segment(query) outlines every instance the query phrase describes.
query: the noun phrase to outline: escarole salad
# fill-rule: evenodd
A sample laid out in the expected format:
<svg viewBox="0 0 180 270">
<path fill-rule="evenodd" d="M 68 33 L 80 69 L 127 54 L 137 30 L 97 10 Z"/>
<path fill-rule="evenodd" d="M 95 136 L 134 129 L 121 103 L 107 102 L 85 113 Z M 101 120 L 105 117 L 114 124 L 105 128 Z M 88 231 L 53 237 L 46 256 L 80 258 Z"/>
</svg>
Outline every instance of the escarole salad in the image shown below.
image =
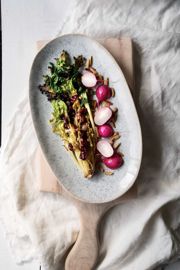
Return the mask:
<svg viewBox="0 0 180 270">
<path fill-rule="evenodd" d="M 123 164 L 122 154 L 117 152 L 118 146 L 116 140 L 120 138 L 119 133 L 114 131 L 113 126 L 115 127 L 115 122 L 117 115 L 117 108 L 111 108 L 112 103 L 108 99 L 115 94 L 114 90 L 107 85 L 108 83 L 103 78 L 92 66 L 92 56 L 88 61 L 81 55 L 72 59 L 72 60 L 67 52 L 63 51 L 62 52 L 59 57 L 55 59 L 54 63 L 50 62 L 48 67 L 49 73 L 44 76 L 44 83 L 39 86 L 41 93 L 46 95 L 49 102 L 51 102 L 52 108 L 52 117 L 50 120 L 53 132 L 60 136 L 64 143 L 65 147 L 86 178 L 91 178 L 95 171 L 95 164 L 100 162 L 110 169 L 115 169 L 119 167 Z M 112 172 L 107 172 L 100 166 L 101 171 L 108 175 L 114 174 Z M 96 90 L 96 101 L 93 97 Z"/>
</svg>

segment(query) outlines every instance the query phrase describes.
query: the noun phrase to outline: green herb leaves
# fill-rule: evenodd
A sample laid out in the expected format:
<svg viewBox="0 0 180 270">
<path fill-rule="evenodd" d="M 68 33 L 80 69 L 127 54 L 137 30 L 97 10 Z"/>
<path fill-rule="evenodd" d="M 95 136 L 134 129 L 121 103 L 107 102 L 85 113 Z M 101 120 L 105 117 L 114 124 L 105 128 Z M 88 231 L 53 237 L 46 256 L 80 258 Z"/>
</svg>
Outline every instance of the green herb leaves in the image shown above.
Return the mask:
<svg viewBox="0 0 180 270">
<path fill-rule="evenodd" d="M 60 118 L 61 115 L 67 115 L 67 106 L 64 101 L 60 100 L 54 100 L 50 103 L 52 103 L 52 106 L 54 110 L 53 114 L 54 112 L 54 117 L 56 118 Z"/>
<path fill-rule="evenodd" d="M 69 79 L 70 80 L 77 83 L 75 83 L 75 88 L 79 89 L 81 82 L 79 79 L 80 76 L 79 69 L 83 67 L 85 60 L 86 59 L 82 57 L 84 56 L 78 56 L 76 59 L 74 56 L 74 63 L 71 64 L 69 54 L 65 51 L 63 51 L 60 56 L 60 57 L 55 59 L 55 63 L 50 62 L 48 68 L 50 70 L 50 74 L 45 75 L 44 78 L 45 84 L 52 89 L 57 93 L 61 93 L 65 91 L 63 86 L 68 83 Z"/>
<path fill-rule="evenodd" d="M 67 52 L 63 51 L 58 59 L 57 57 L 54 62 L 50 62 L 48 67 L 49 73 L 44 76 L 44 84 L 39 86 L 41 93 L 46 95 L 52 106 L 53 110 L 50 122 L 53 132 L 60 136 L 63 139 L 65 148 L 69 151 L 74 160 L 83 173 L 85 177 L 91 177 L 93 174 L 95 166 L 95 161 L 94 157 L 96 141 L 96 132 L 93 121 L 91 110 L 88 99 L 87 91 L 89 91 L 81 82 L 82 73 L 85 63 L 85 58 L 81 55 L 77 57 L 74 57 L 72 62 Z"/>
</svg>

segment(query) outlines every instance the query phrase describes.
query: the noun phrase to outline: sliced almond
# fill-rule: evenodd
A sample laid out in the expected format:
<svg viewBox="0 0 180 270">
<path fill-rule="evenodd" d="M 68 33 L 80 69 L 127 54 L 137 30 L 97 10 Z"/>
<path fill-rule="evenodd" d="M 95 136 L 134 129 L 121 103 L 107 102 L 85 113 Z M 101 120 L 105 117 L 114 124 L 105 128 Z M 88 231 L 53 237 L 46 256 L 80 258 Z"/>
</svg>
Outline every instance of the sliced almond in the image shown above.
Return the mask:
<svg viewBox="0 0 180 270">
<path fill-rule="evenodd" d="M 115 107 L 112 106 L 110 107 L 113 112 L 116 113 L 117 113 L 118 109 L 119 108 Z"/>
<path fill-rule="evenodd" d="M 108 176 L 115 174 L 111 171 L 104 171 L 105 176 L 106 175 L 110 175 Z"/>
<path fill-rule="evenodd" d="M 116 151 L 119 147 L 120 147 L 121 143 L 114 142 L 113 147 Z"/>
<path fill-rule="evenodd" d="M 93 57 L 91 56 L 89 60 L 90 68 L 93 64 Z"/>
<path fill-rule="evenodd" d="M 116 128 L 115 120 L 113 118 L 111 121 L 112 126 L 115 128 Z"/>
<path fill-rule="evenodd" d="M 86 69 L 89 69 L 90 67 L 90 59 L 87 59 L 85 66 Z"/>
<path fill-rule="evenodd" d="M 115 92 L 114 88 L 111 88 L 112 97 L 115 97 Z"/>
<path fill-rule="evenodd" d="M 110 138 L 110 143 L 112 144 L 121 137 L 118 132 L 115 132 Z"/>
<path fill-rule="evenodd" d="M 104 85 L 109 85 L 109 78 L 108 78 L 104 80 Z"/>
</svg>

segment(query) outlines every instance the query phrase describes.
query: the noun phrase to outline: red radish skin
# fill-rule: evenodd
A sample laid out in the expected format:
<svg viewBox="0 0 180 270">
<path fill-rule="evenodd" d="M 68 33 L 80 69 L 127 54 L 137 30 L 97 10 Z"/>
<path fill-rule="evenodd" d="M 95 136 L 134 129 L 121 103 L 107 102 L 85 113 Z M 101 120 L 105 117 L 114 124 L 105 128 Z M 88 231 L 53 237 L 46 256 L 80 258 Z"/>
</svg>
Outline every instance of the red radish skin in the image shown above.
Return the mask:
<svg viewBox="0 0 180 270">
<path fill-rule="evenodd" d="M 101 85 L 97 87 L 96 91 L 96 95 L 99 102 L 105 101 L 107 99 L 111 97 L 111 89 L 106 85 Z"/>
<path fill-rule="evenodd" d="M 124 162 L 122 156 L 120 154 L 116 153 L 114 155 L 108 158 L 104 158 L 103 161 L 104 164 L 109 168 L 114 170 L 122 166 Z"/>
<path fill-rule="evenodd" d="M 98 132 L 99 136 L 107 138 L 108 137 L 112 136 L 114 132 L 112 126 L 109 125 L 109 124 L 105 124 L 98 127 Z"/>
</svg>

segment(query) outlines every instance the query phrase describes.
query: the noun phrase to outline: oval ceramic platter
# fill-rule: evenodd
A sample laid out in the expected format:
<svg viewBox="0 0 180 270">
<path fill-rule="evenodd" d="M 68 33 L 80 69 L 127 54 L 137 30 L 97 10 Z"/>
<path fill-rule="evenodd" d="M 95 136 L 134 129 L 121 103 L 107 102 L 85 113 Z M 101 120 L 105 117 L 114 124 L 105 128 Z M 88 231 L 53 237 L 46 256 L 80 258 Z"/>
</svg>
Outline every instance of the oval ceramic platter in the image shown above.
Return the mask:
<svg viewBox="0 0 180 270">
<path fill-rule="evenodd" d="M 140 125 L 137 114 L 128 85 L 120 68 L 109 52 L 101 45 L 97 42 L 86 36 L 81 35 L 69 34 L 57 38 L 48 43 L 37 55 L 33 63 L 30 76 L 30 83 L 29 92 L 31 112 L 36 132 L 42 149 L 53 171 L 64 188 L 80 200 L 93 203 L 102 203 L 114 200 L 126 192 L 133 184 L 136 179 L 140 166 L 142 154 L 142 141 Z M 88 58 L 93 55 L 93 66 L 105 77 L 110 78 L 110 86 L 114 88 L 116 92 L 116 96 L 112 101 L 115 106 L 118 107 L 118 118 L 116 122 L 116 129 L 121 133 L 121 151 L 124 155 L 124 165 L 120 168 L 114 171 L 113 176 L 107 176 L 102 173 L 97 173 L 89 180 L 84 178 L 67 151 L 66 151 L 60 138 L 52 132 L 51 127 L 48 122 L 51 117 L 51 105 L 44 96 L 40 92 L 38 87 L 43 81 L 43 75 L 48 73 L 48 65 L 54 58 L 58 57 L 62 50 L 66 50 L 72 57 L 82 55 Z"/>
</svg>

